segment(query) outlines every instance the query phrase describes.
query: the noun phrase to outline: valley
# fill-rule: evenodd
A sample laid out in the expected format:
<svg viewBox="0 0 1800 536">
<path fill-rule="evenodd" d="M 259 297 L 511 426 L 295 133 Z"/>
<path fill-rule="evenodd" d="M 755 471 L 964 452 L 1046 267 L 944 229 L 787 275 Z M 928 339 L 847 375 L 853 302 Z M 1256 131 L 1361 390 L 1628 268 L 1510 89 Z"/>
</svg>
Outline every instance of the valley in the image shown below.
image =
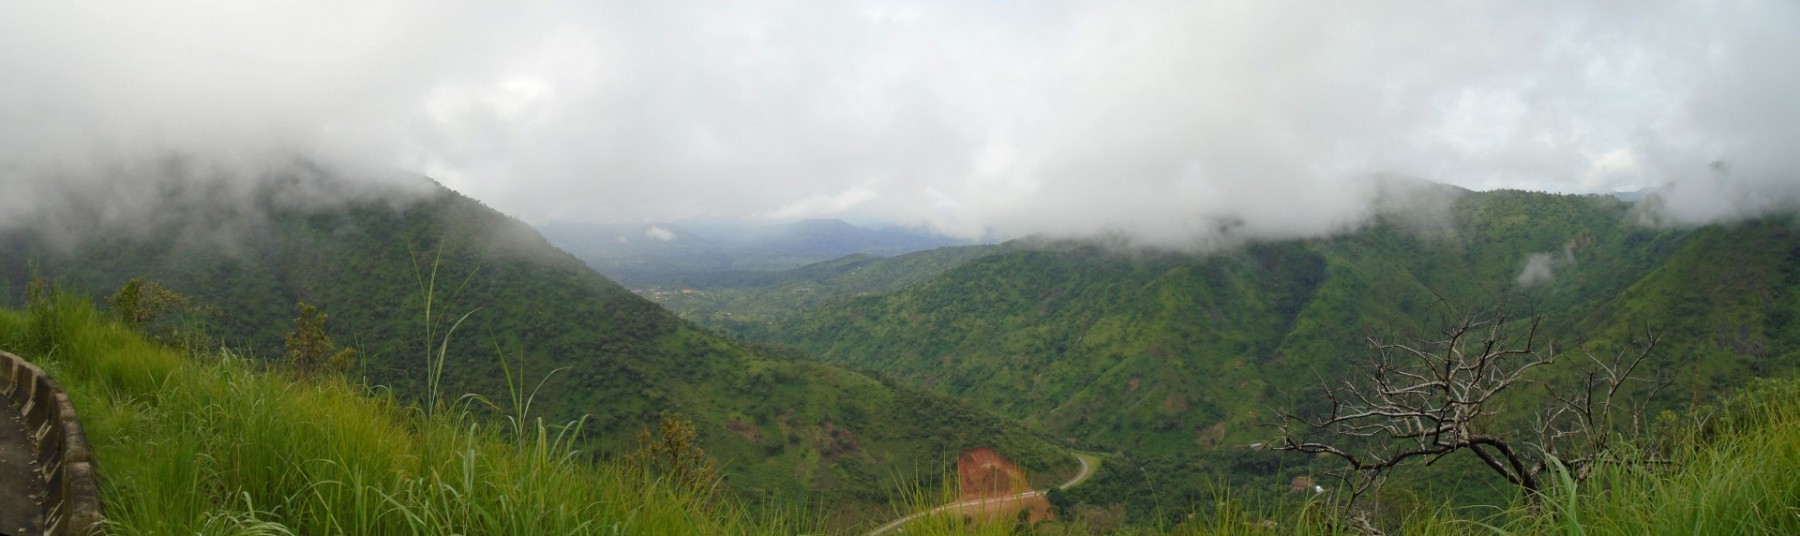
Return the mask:
<svg viewBox="0 0 1800 536">
<path fill-rule="evenodd" d="M 639 430 L 654 424 L 665 411 L 693 420 L 706 453 L 723 465 L 724 487 L 744 497 L 791 505 L 830 501 L 830 527 L 855 527 L 884 517 L 897 490 L 943 479 L 938 470 L 967 448 L 999 447 L 1046 482 L 1074 473 L 1079 464 L 1065 448 L 1012 420 L 934 393 L 897 385 L 780 350 L 744 344 L 713 334 L 633 294 L 553 247 L 528 226 L 464 196 L 432 184 L 428 195 L 322 208 L 254 207 L 256 219 L 238 227 L 228 246 L 183 242 L 193 228 L 207 225 L 204 199 L 168 215 L 160 229 L 116 229 L 67 249 L 28 228 L 0 234 L 0 287 L 9 305 L 22 307 L 31 279 L 43 276 L 64 291 L 100 300 L 136 276 L 156 281 L 215 312 L 172 317 L 149 329 L 207 333 L 201 349 L 222 345 L 262 361 L 277 361 L 298 301 L 330 314 L 329 336 L 359 353 L 352 374 L 406 401 L 427 405 L 471 396 L 493 402 L 488 417 L 543 422 L 575 434 L 586 459 L 604 463 L 628 452 Z"/>
<path fill-rule="evenodd" d="M 1665 385 L 1650 405 L 1657 413 L 1691 412 L 1725 398 L 1756 378 L 1789 377 L 1800 368 L 1800 337 L 1792 327 L 1800 276 L 1800 227 L 1789 215 L 1697 228 L 1644 225 L 1640 205 L 1606 196 L 1466 191 L 1427 185 L 1443 201 L 1439 209 L 1397 208 L 1341 233 L 1307 239 L 1250 241 L 1206 252 L 1140 248 L 1097 240 L 1020 239 L 998 244 L 935 248 L 889 256 L 855 254 L 789 269 L 645 272 L 635 292 L 600 275 L 520 222 L 445 188 L 414 199 L 310 208 L 265 206 L 229 248 L 182 242 L 187 219 L 164 219 L 165 229 L 90 239 L 71 249 L 24 230 L 1 235 L 6 295 L 18 307 L 34 277 L 46 277 L 64 291 L 99 298 L 136 276 L 154 280 L 204 306 L 143 328 L 191 348 L 230 348 L 257 361 L 271 361 L 296 301 L 331 313 L 330 336 L 359 353 L 350 375 L 411 404 L 451 399 L 493 401 L 471 411 L 508 422 L 537 421 L 569 433 L 591 463 L 619 463 L 636 433 L 670 412 L 691 420 L 697 446 L 722 467 L 722 487 L 735 497 L 789 505 L 828 504 L 823 525 L 837 531 L 883 531 L 938 514 L 1002 518 L 1022 508 L 1026 523 L 1084 523 L 1096 530 L 1180 522 L 1223 500 L 1292 501 L 1298 488 L 1329 490 L 1330 462 L 1261 450 L 1282 414 L 1319 410 L 1319 382 L 1356 374 L 1369 340 L 1428 340 L 1452 308 L 1480 309 L 1516 322 L 1537 321 L 1562 354 L 1608 354 L 1632 344 L 1632 330 L 1648 325 L 1665 338 L 1645 374 Z M 1396 477 L 1389 487 L 1439 495 L 1451 505 L 1500 505 L 1518 498 L 1470 459 L 1457 459 Z M 973 452 L 1002 456 L 1023 476 L 1003 492 L 968 495 L 894 514 L 905 489 L 930 489 L 955 479 L 957 458 Z M 1502 400 L 1493 429 L 1524 428 L 1530 394 Z M 1568 365 L 1532 377 L 1548 386 L 1564 381 Z"/>
<path fill-rule="evenodd" d="M 0 453 L 0 532 L 163 534 L 587 535 L 1234 536 L 1800 534 L 1800 150 L 1800 2 L 1780 0 L 1633 2 L 969 2 L 215 1 L 170 2 L 9 2 L 0 26 L 0 350 L 67 388 L 14 410 L 79 415 L 82 427 L 31 424 Z"/>
<path fill-rule="evenodd" d="M 1537 378 L 1554 385 L 1587 355 L 1609 355 L 1633 343 L 1632 330 L 1647 326 L 1664 337 L 1645 375 L 1666 386 L 1651 403 L 1652 412 L 1687 412 L 1728 395 L 1755 377 L 1789 377 L 1800 368 L 1800 346 L 1788 343 L 1800 267 L 1789 256 L 1800 249 L 1800 229 L 1789 215 L 1692 229 L 1643 224 L 1639 206 L 1608 196 L 1453 191 L 1447 211 L 1424 220 L 1419 213 L 1395 212 L 1343 233 L 1314 239 L 1263 242 L 1203 253 L 1122 249 L 1095 242 L 1026 239 L 970 250 L 925 252 L 883 259 L 852 257 L 793 270 L 711 283 L 654 298 L 686 319 L 759 343 L 790 347 L 809 357 L 990 409 L 1071 446 L 1155 464 L 1178 477 L 1160 491 L 1168 499 L 1204 503 L 1222 495 L 1279 498 L 1295 478 L 1316 479 L 1326 466 L 1247 449 L 1270 438 L 1280 413 L 1317 407 L 1320 381 L 1355 374 L 1370 341 L 1429 340 L 1450 307 L 1485 310 L 1518 321 L 1538 320 L 1559 352 L 1573 357 Z M 1478 485 L 1489 477 L 1476 465 L 1447 463 L 1411 481 L 1422 488 L 1442 487 L 1457 504 L 1495 504 L 1508 500 L 1509 491 Z M 1096 505 L 1150 506 L 1110 490 L 1144 487 L 1102 474 L 1099 485 L 1072 495 Z M 1527 411 L 1516 409 L 1493 419 L 1491 427 L 1525 427 Z M 1508 407 L 1529 406 L 1530 395 L 1519 395 Z M 920 270 L 933 276 L 906 279 Z"/>
</svg>

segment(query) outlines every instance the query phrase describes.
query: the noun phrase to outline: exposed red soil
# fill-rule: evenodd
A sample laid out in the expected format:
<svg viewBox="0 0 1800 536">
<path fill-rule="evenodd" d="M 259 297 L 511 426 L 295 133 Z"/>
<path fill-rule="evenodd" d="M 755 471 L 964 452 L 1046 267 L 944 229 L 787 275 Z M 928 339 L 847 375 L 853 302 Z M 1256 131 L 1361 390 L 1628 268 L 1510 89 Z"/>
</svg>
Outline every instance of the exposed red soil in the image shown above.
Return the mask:
<svg viewBox="0 0 1800 536">
<path fill-rule="evenodd" d="M 981 447 L 966 451 L 959 456 L 957 465 L 960 483 L 961 501 L 989 499 L 959 510 L 972 521 L 985 521 L 1001 519 L 1015 519 L 1020 511 L 1029 510 L 1029 521 L 1033 523 L 1042 520 L 1055 518 L 1050 511 L 1048 501 L 1041 495 L 1021 498 L 1001 499 L 1033 491 L 1023 470 L 991 448 Z"/>
<path fill-rule="evenodd" d="M 728 430 L 741 436 L 751 441 L 760 441 L 764 438 L 761 429 L 752 423 L 740 421 L 735 419 L 728 418 L 725 425 Z"/>
</svg>

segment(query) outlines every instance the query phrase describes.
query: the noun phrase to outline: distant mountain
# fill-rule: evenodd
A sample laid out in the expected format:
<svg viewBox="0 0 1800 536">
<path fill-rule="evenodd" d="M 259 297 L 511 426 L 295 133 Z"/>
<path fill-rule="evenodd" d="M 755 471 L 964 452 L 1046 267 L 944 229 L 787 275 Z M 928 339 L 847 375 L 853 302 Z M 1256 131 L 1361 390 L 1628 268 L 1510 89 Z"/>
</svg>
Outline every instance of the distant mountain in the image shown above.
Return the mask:
<svg viewBox="0 0 1800 536">
<path fill-rule="evenodd" d="M 446 397 L 475 392 L 493 401 L 508 400 L 503 356 L 527 392 L 539 384 L 532 411 L 555 423 L 591 416 L 584 430 L 589 446 L 602 452 L 620 450 L 663 410 L 682 411 L 697 422 L 703 447 L 720 461 L 734 490 L 829 505 L 839 527 L 887 514 L 890 496 L 915 478 L 941 477 L 962 449 L 994 445 L 1048 482 L 1075 471 L 1074 459 L 1011 421 L 939 395 L 883 383 L 855 372 L 737 343 L 698 328 L 599 275 L 522 223 L 449 190 L 433 186 L 432 193 L 411 198 L 295 204 L 264 195 L 248 206 L 215 205 L 203 200 L 164 210 L 156 221 L 95 230 L 87 239 L 70 242 L 32 226 L 0 231 L 0 297 L 17 305 L 32 272 L 52 278 L 65 288 L 102 297 L 132 277 L 148 277 L 224 312 L 212 331 L 228 343 L 261 356 L 279 356 L 298 301 L 306 301 L 330 315 L 327 330 L 342 345 L 358 348 L 362 374 L 404 399 L 423 400 L 429 360 L 445 337 L 449 337 L 442 382 Z M 217 239 L 193 240 L 199 229 L 232 229 Z M 337 179 L 315 177 L 314 191 L 335 191 Z M 58 221 L 83 222 L 82 214 L 70 213 Z"/>
<path fill-rule="evenodd" d="M 890 256 L 942 247 L 968 245 L 972 242 L 909 228 L 864 228 L 834 218 L 780 223 L 729 221 L 611 225 L 575 224 L 550 224 L 540 227 L 544 235 L 558 246 L 574 254 L 595 269 L 632 287 L 668 283 L 675 278 L 697 274 L 738 271 L 778 271 L 850 255 Z"/>
<path fill-rule="evenodd" d="M 1634 203 L 1642 200 L 1651 195 L 1655 191 L 1652 189 L 1641 189 L 1633 191 L 1623 191 L 1615 192 L 1610 195 L 1616 199 L 1630 203 Z"/>
<path fill-rule="evenodd" d="M 744 336 L 756 337 L 773 325 L 787 321 L 811 309 L 852 297 L 890 292 L 929 280 L 963 263 L 1008 249 L 1004 246 L 991 245 L 942 248 L 889 257 L 858 254 L 778 272 L 739 271 L 670 276 L 662 284 L 633 289 L 638 293 L 688 319 L 707 327 Z"/>
</svg>

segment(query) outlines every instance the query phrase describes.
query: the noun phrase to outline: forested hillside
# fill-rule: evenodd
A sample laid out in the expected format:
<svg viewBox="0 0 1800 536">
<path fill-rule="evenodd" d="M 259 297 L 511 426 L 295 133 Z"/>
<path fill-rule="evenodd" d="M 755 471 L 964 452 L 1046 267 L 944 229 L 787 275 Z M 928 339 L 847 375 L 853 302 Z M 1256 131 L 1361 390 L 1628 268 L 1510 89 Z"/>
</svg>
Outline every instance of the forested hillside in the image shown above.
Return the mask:
<svg viewBox="0 0 1800 536">
<path fill-rule="evenodd" d="M 1445 324 L 1449 307 L 1506 314 L 1513 322 L 1537 321 L 1569 366 L 1586 353 L 1604 355 L 1639 344 L 1645 326 L 1664 336 L 1643 376 L 1666 385 L 1653 409 L 1686 413 L 1758 377 L 1791 375 L 1800 359 L 1794 326 L 1800 281 L 1800 228 L 1790 216 L 1700 228 L 1647 227 L 1637 206 L 1610 197 L 1445 190 L 1438 211 L 1390 208 L 1359 228 L 1308 240 L 1254 241 L 1202 253 L 1146 250 L 1111 242 L 1028 239 L 1001 245 L 940 249 L 887 258 L 853 256 L 779 273 L 724 272 L 686 275 L 636 294 L 602 277 L 519 222 L 451 191 L 437 189 L 429 195 L 318 206 L 265 202 L 217 236 L 196 232 L 213 221 L 195 204 L 129 232 L 97 233 L 80 240 L 23 227 L 0 235 L 6 301 L 21 303 L 33 274 L 53 279 L 66 291 L 99 298 L 136 276 L 158 281 L 218 313 L 185 316 L 218 342 L 266 359 L 278 357 L 300 301 L 328 313 L 330 336 L 359 352 L 353 372 L 407 400 L 424 401 L 439 355 L 445 396 L 471 392 L 495 401 L 536 388 L 531 412 L 557 424 L 588 416 L 583 443 L 599 457 L 620 451 L 663 411 L 680 411 L 697 422 L 701 445 L 724 467 L 733 491 L 829 505 L 830 526 L 843 529 L 884 517 L 892 494 L 909 486 L 932 486 L 959 451 L 992 445 L 1025 467 L 1040 487 L 1075 472 L 1064 446 L 1112 454 L 1094 481 L 1060 498 L 1089 509 L 1126 504 L 1133 523 L 1180 518 L 1166 503 L 1203 504 L 1222 496 L 1278 498 L 1298 478 L 1319 477 L 1319 463 L 1244 448 L 1268 437 L 1279 412 L 1320 410 L 1319 383 L 1356 372 L 1369 339 L 1427 341 Z M 1396 486 L 1465 504 L 1504 501 L 1509 494 L 1471 460 L 1451 459 L 1420 478 L 1401 476 Z M 1522 425 L 1541 390 L 1518 390 L 1489 425 L 1497 430 Z M 1549 368 L 1533 379 L 1557 386 L 1569 368 Z M 771 346 L 753 346 L 714 335 L 694 322 Z"/>
<path fill-rule="evenodd" d="M 354 372 L 408 400 L 424 401 L 435 359 L 443 356 L 441 389 L 448 398 L 468 392 L 501 402 L 511 393 L 535 394 L 530 411 L 554 424 L 587 417 L 585 442 L 591 452 L 618 452 L 663 411 L 683 412 L 698 424 L 701 444 L 723 467 L 733 490 L 828 502 L 839 526 L 885 515 L 889 496 L 917 477 L 929 484 L 965 447 L 996 446 L 1049 481 L 1074 471 L 1075 460 L 1012 422 L 937 394 L 888 385 L 854 372 L 736 343 L 704 331 L 595 273 L 573 257 L 552 247 L 526 225 L 442 188 L 419 199 L 354 202 L 318 209 L 263 202 L 229 242 L 193 241 L 190 229 L 209 225 L 209 206 L 185 206 L 185 217 L 170 217 L 135 232 L 101 233 L 70 245 L 29 227 L 0 236 L 0 272 L 9 302 L 22 303 L 28 278 L 36 273 L 72 292 L 97 297 L 112 293 L 133 276 L 154 280 L 219 312 L 219 316 L 193 315 L 219 341 L 265 359 L 279 357 L 298 302 L 310 303 L 330 316 L 326 329 L 339 344 L 359 351 Z"/>
<path fill-rule="evenodd" d="M 1634 223 L 1628 204 L 1606 197 L 1492 192 L 1464 194 L 1438 226 L 1423 226 L 1400 215 L 1389 215 L 1353 232 L 1321 239 L 1256 243 L 1206 254 L 1132 251 L 1081 242 L 1045 243 L 976 259 L 931 280 L 892 294 L 857 298 L 812 311 L 779 329 L 775 339 L 817 355 L 820 359 L 889 374 L 904 382 L 968 399 L 1068 437 L 1110 446 L 1164 452 L 1252 441 L 1270 406 L 1293 405 L 1321 377 L 1339 374 L 1360 355 L 1365 337 L 1420 337 L 1435 329 L 1441 301 L 1461 307 L 1507 306 L 1515 316 L 1541 315 L 1557 337 L 1585 339 L 1601 307 L 1643 279 L 1686 244 L 1691 233 L 1644 228 Z"/>
<path fill-rule="evenodd" d="M 1515 322 L 1540 321 L 1540 338 L 1566 357 L 1557 367 L 1540 372 L 1539 380 L 1555 385 L 1587 355 L 1605 355 L 1640 344 L 1646 326 L 1663 337 L 1642 376 L 1666 384 L 1652 408 L 1679 412 L 1707 403 L 1756 377 L 1789 375 L 1800 360 L 1792 323 L 1800 274 L 1800 228 L 1787 216 L 1696 229 L 1647 226 L 1635 205 L 1606 196 L 1497 191 L 1461 193 L 1437 216 L 1392 211 L 1359 228 L 1320 239 L 1261 242 L 1206 253 L 1152 252 L 1086 242 L 1021 241 L 893 293 L 852 298 L 810 310 L 765 332 L 746 332 L 797 348 L 826 362 L 872 371 L 906 384 L 970 401 L 1095 450 L 1117 451 L 1178 474 L 1221 479 L 1258 489 L 1285 489 L 1288 477 L 1313 471 L 1300 461 L 1248 456 L 1243 446 L 1269 438 L 1279 412 L 1321 410 L 1320 382 L 1348 377 L 1365 361 L 1369 339 L 1398 342 L 1431 341 L 1448 322 L 1448 309 L 1489 312 Z M 1523 425 L 1532 412 L 1512 410 L 1489 423 L 1498 430 Z M 1542 404 L 1536 387 L 1505 402 L 1516 410 Z M 1483 479 L 1482 469 L 1451 464 L 1439 469 Z M 1450 491 L 1496 499 L 1495 491 L 1471 492 L 1471 485 L 1446 485 Z"/>
</svg>

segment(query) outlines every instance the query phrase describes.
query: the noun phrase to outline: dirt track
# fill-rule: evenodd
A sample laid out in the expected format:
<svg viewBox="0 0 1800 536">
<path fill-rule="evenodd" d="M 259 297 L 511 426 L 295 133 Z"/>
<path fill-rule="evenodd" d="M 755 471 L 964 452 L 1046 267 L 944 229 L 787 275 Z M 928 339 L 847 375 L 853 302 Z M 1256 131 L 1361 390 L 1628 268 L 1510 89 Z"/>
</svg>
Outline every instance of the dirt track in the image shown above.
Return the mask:
<svg viewBox="0 0 1800 536">
<path fill-rule="evenodd" d="M 1017 505 L 1026 501 L 1039 500 L 1047 492 L 1043 490 L 1034 490 L 1015 494 L 991 497 L 985 497 L 960 501 L 938 507 L 925 511 L 904 516 L 869 532 L 867 536 L 876 536 L 893 531 L 912 521 L 921 517 L 949 512 L 969 514 L 985 514 L 992 509 Z M 1057 489 L 1067 489 L 1083 482 L 1092 475 L 1092 465 L 1085 456 L 1076 455 L 1081 467 L 1077 474 L 1068 481 L 1058 486 Z"/>
</svg>

